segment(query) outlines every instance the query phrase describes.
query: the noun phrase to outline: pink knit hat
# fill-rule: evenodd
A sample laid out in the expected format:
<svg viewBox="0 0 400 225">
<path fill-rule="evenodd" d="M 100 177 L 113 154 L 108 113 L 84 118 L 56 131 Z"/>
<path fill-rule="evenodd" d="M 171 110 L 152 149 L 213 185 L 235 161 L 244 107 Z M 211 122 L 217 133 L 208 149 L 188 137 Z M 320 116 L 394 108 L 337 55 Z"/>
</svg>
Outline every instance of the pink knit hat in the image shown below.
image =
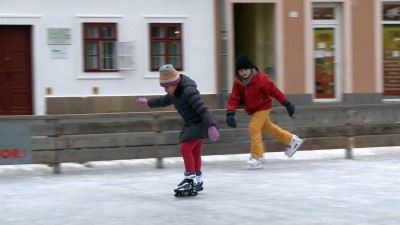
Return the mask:
<svg viewBox="0 0 400 225">
<path fill-rule="evenodd" d="M 159 70 L 160 76 L 159 80 L 160 82 L 160 86 L 163 87 L 167 87 L 177 85 L 180 81 L 181 79 L 179 74 L 170 63 L 165 65 L 161 66 Z"/>
</svg>

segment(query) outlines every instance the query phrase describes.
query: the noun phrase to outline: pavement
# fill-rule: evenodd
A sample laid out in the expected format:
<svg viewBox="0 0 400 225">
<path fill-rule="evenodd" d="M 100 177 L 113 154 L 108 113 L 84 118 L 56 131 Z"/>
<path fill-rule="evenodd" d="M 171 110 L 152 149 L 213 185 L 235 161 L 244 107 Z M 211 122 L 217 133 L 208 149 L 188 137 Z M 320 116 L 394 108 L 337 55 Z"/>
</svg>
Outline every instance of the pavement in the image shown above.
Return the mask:
<svg viewBox="0 0 400 225">
<path fill-rule="evenodd" d="M 344 150 L 301 151 L 289 159 L 282 153 L 266 153 L 264 168 L 259 170 L 246 170 L 245 163 L 248 155 L 209 156 L 203 157 L 204 189 L 198 196 L 185 198 L 175 198 L 173 189 L 183 178 L 183 161 L 179 158 L 164 159 L 165 169 L 155 169 L 155 159 L 99 162 L 91 162 L 84 164 L 62 164 L 63 174 L 52 174 L 51 169 L 45 165 L 20 165 L 0 166 L 0 225 L 140 225 L 192 224 L 219 225 L 231 224 L 250 225 L 264 224 L 283 225 L 324 224 L 351 225 L 394 225 L 400 224 L 400 147 L 382 148 L 354 149 L 354 159 L 346 159 Z"/>
</svg>

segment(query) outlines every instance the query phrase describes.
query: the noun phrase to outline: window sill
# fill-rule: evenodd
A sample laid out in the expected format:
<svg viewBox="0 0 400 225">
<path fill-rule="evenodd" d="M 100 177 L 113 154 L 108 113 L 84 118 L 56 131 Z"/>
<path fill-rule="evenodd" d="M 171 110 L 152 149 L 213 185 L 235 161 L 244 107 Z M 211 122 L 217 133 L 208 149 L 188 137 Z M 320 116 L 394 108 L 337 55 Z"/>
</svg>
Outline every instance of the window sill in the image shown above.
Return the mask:
<svg viewBox="0 0 400 225">
<path fill-rule="evenodd" d="M 78 76 L 77 79 L 80 80 L 102 80 L 119 79 L 123 79 L 126 77 L 119 75 L 86 75 L 84 76 Z"/>
</svg>

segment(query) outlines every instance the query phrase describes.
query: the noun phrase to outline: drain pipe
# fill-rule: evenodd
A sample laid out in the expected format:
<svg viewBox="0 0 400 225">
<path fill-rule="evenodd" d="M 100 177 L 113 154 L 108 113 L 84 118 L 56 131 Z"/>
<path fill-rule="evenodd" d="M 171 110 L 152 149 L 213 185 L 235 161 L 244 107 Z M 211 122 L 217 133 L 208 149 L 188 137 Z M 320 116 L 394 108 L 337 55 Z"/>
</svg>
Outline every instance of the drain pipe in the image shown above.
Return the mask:
<svg viewBox="0 0 400 225">
<path fill-rule="evenodd" d="M 227 38 L 226 19 L 226 7 L 225 0 L 220 0 L 220 7 L 221 35 L 221 53 L 222 75 L 222 88 L 220 98 L 220 108 L 226 108 L 229 96 L 228 83 L 229 81 L 227 72 L 228 62 L 228 42 Z"/>
</svg>

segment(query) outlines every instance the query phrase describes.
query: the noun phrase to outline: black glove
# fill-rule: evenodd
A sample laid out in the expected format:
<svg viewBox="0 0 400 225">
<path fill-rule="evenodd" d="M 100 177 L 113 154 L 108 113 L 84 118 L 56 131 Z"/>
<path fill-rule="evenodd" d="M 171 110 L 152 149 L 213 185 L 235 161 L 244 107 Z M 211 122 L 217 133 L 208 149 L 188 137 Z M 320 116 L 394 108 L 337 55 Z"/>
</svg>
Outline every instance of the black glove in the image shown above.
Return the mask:
<svg viewBox="0 0 400 225">
<path fill-rule="evenodd" d="M 286 100 L 281 104 L 284 106 L 285 106 L 289 116 L 292 117 L 295 111 L 295 107 L 290 101 Z"/>
<path fill-rule="evenodd" d="M 231 111 L 228 111 L 227 113 L 226 122 L 229 127 L 236 128 L 237 124 L 236 123 L 235 117 L 234 119 L 235 112 Z"/>
</svg>

